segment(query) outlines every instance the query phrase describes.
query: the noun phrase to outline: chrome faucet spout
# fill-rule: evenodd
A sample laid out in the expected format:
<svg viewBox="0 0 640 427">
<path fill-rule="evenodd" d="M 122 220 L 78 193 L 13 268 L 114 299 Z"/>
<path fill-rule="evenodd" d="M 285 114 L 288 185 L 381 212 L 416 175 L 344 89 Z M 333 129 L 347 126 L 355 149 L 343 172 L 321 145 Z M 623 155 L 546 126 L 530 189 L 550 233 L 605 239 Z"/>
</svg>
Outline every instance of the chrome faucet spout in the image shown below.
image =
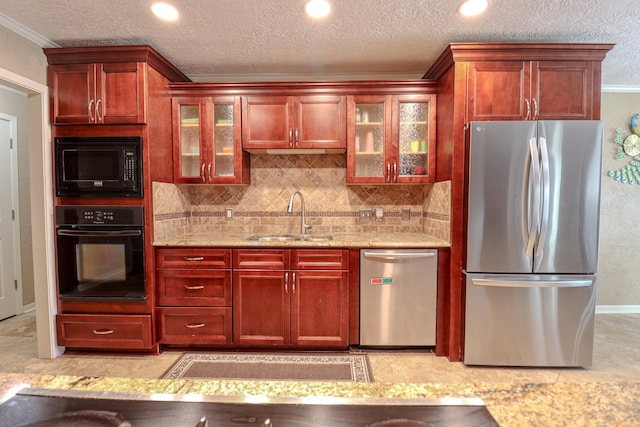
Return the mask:
<svg viewBox="0 0 640 427">
<path fill-rule="evenodd" d="M 289 203 L 287 209 L 287 213 L 291 214 L 293 211 L 293 205 L 296 194 L 300 197 L 301 205 L 301 223 L 300 234 L 305 235 L 307 229 L 311 229 L 313 226 L 306 224 L 305 213 L 305 204 L 303 195 L 298 191 L 294 191 L 290 197 Z"/>
</svg>

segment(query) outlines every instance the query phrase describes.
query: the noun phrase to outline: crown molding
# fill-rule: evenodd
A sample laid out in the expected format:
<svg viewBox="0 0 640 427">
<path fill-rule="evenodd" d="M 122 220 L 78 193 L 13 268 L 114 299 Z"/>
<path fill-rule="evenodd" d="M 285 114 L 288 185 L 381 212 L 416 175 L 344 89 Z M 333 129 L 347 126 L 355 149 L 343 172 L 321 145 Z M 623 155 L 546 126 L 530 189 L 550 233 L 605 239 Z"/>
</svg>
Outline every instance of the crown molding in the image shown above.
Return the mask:
<svg viewBox="0 0 640 427">
<path fill-rule="evenodd" d="M 31 41 L 37 45 L 43 48 L 60 47 L 59 45 L 45 37 L 35 32 L 27 27 L 7 16 L 1 13 L 0 14 L 0 25 L 1 25 L 23 37 Z"/>
<path fill-rule="evenodd" d="M 310 81 L 317 82 L 346 81 L 385 81 L 408 80 L 415 80 L 420 79 L 424 75 L 424 71 L 415 71 L 413 72 L 349 73 L 307 73 L 294 74 L 282 73 L 234 74 L 188 74 L 188 77 L 194 82 L 203 83 L 207 82 L 211 83 L 222 82 L 306 82 Z"/>
</svg>

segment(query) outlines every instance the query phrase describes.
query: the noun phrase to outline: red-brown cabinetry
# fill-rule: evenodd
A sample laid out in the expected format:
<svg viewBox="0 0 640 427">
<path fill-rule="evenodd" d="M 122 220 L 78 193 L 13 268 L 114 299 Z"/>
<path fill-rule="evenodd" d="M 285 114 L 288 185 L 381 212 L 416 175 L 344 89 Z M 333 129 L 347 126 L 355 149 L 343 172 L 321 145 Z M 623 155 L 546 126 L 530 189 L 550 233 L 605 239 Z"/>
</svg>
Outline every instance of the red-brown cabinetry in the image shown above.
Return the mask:
<svg viewBox="0 0 640 427">
<path fill-rule="evenodd" d="M 49 85 L 52 89 L 51 104 L 51 123 L 56 124 L 142 124 L 146 122 L 145 96 L 146 64 L 142 62 L 124 62 L 120 63 L 97 63 L 52 65 L 49 69 Z"/>
<path fill-rule="evenodd" d="M 232 300 L 231 249 L 160 248 L 156 250 L 156 284 L 158 296 L 159 342 L 163 344 L 229 344 L 232 340 Z"/>
<path fill-rule="evenodd" d="M 469 95 L 468 110 L 469 121 L 496 120 L 583 120 L 592 118 L 594 111 L 594 68 L 598 66 L 592 61 L 492 61 L 470 61 L 467 75 Z"/>
<path fill-rule="evenodd" d="M 346 104 L 344 96 L 333 95 L 279 96 L 251 96 L 243 97 L 242 105 L 243 115 L 243 149 L 257 152 L 268 149 L 320 149 L 342 151 L 346 150 Z"/>
<path fill-rule="evenodd" d="M 241 128 L 240 97 L 229 96 L 227 97 L 176 97 L 172 98 L 173 123 L 174 182 L 182 184 L 248 184 L 250 179 L 249 168 L 249 155 L 241 149 Z"/>
<path fill-rule="evenodd" d="M 241 345 L 290 345 L 303 346 L 346 347 L 348 343 L 349 319 L 348 250 L 286 249 L 234 249 L 233 311 L 234 321 L 234 343 Z"/>
<path fill-rule="evenodd" d="M 435 172 L 435 96 L 427 94 L 423 95 L 357 95 L 348 97 L 348 120 L 347 183 L 356 184 L 407 184 L 432 182 Z"/>
</svg>

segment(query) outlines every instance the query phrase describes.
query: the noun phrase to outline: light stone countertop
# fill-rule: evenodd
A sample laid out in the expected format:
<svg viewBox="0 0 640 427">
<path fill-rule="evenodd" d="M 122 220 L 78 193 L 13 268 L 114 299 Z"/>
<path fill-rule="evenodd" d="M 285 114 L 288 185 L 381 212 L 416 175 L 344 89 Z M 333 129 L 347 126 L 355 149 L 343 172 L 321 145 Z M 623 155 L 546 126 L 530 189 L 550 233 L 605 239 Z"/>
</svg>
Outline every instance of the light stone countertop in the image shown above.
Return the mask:
<svg viewBox="0 0 640 427">
<path fill-rule="evenodd" d="M 389 234 L 367 233 L 336 233 L 331 235 L 332 240 L 322 241 L 303 241 L 299 240 L 283 241 L 263 241 L 249 240 L 249 237 L 257 235 L 254 233 L 250 234 L 212 233 L 210 234 L 189 234 L 174 238 L 169 238 L 155 241 L 153 245 L 158 247 L 165 246 L 220 247 L 260 247 L 264 248 L 275 247 L 295 247 L 350 248 L 449 248 L 451 243 L 423 233 L 395 233 Z M 312 238 L 317 235 L 309 234 Z"/>
<path fill-rule="evenodd" d="M 50 389 L 101 392 L 147 393 L 158 393 L 178 395 L 234 396 L 294 397 L 327 396 L 341 398 L 481 398 L 499 425 L 503 427 L 550 426 L 638 426 L 640 422 L 640 382 L 553 383 L 549 384 L 472 384 L 468 383 L 450 384 L 424 383 L 351 383 L 287 381 L 241 381 L 141 379 L 84 377 L 20 374 L 0 374 L 0 402 L 10 398 L 20 386 Z"/>
</svg>

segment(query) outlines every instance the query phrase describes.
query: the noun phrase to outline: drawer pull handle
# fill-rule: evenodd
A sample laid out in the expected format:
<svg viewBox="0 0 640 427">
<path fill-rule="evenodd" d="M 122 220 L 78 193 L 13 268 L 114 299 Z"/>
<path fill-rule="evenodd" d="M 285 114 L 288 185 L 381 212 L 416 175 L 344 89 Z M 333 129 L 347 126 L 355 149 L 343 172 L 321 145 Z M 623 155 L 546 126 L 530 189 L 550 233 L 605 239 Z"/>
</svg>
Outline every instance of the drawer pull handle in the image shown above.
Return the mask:
<svg viewBox="0 0 640 427">
<path fill-rule="evenodd" d="M 94 329 L 93 332 L 93 334 L 98 335 L 109 335 L 114 333 L 115 332 L 111 329 Z"/>
<path fill-rule="evenodd" d="M 195 329 L 204 327 L 206 325 L 203 323 L 199 323 L 195 324 L 193 323 L 187 323 L 189 324 L 185 324 L 185 327 L 192 329 Z"/>
<path fill-rule="evenodd" d="M 204 259 L 204 257 L 203 256 L 195 257 L 189 257 L 185 256 L 184 259 L 186 261 L 203 261 Z"/>
<path fill-rule="evenodd" d="M 203 285 L 184 285 L 184 288 L 187 290 L 201 290 L 205 288 L 205 286 Z"/>
</svg>

